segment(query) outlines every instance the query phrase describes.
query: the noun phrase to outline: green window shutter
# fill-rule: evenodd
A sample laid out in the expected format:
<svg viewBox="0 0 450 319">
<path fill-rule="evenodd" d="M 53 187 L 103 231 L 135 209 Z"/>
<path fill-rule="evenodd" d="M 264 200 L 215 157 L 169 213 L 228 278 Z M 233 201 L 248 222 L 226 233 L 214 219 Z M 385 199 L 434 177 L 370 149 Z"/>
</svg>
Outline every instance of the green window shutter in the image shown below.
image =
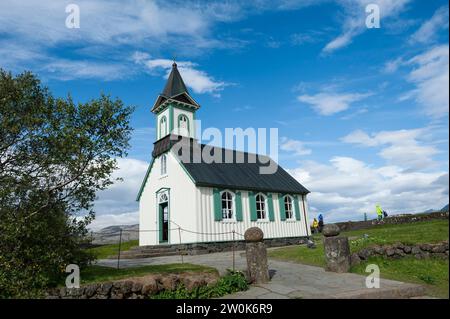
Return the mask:
<svg viewBox="0 0 450 319">
<path fill-rule="evenodd" d="M 240 192 L 236 192 L 235 195 L 235 207 L 236 217 L 236 221 L 243 221 L 242 204 L 241 194 Z"/>
<path fill-rule="evenodd" d="M 222 219 L 221 205 L 220 190 L 215 188 L 213 191 L 214 205 L 214 220 L 217 221 L 221 221 Z"/>
<path fill-rule="evenodd" d="M 249 194 L 250 212 L 250 217 L 251 221 L 257 221 L 256 203 L 255 193 L 254 192 L 250 192 L 247 194 Z"/>
<path fill-rule="evenodd" d="M 294 198 L 294 202 L 295 212 L 296 220 L 300 220 L 301 219 L 300 216 L 300 210 L 298 198 L 298 195 L 295 195 Z"/>
<path fill-rule="evenodd" d="M 284 200 L 284 196 L 282 194 L 278 194 L 278 198 L 280 213 L 280 219 L 283 221 L 287 220 L 286 219 L 285 207 Z"/>
<path fill-rule="evenodd" d="M 274 207 L 273 203 L 272 194 L 270 193 L 267 194 L 268 209 L 269 219 L 270 221 L 274 221 L 275 220 L 274 211 Z"/>
</svg>

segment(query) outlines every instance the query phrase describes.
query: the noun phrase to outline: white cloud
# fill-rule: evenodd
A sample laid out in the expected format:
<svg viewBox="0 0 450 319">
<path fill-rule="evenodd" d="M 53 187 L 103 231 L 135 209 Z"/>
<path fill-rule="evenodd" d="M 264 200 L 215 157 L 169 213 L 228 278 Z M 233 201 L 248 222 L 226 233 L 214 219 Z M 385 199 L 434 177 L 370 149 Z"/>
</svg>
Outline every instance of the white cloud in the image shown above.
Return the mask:
<svg viewBox="0 0 450 319">
<path fill-rule="evenodd" d="M 286 138 L 287 137 L 282 137 L 281 142 L 280 149 L 285 151 L 292 152 L 294 155 L 299 156 L 309 155 L 312 153 L 311 149 L 308 149 L 302 141 L 295 140 Z"/>
<path fill-rule="evenodd" d="M 411 35 L 410 40 L 411 43 L 430 43 L 436 41 L 436 36 L 439 30 L 444 29 L 448 29 L 449 25 L 449 10 L 448 6 L 443 6 L 437 10 L 431 18 L 422 24 L 420 28 L 413 34 Z"/>
<path fill-rule="evenodd" d="M 91 61 L 87 60 L 80 61 L 74 60 L 58 59 L 49 61 L 48 63 L 43 65 L 42 70 L 47 72 L 49 77 L 56 78 L 60 80 L 85 79 L 91 79 L 114 80 L 121 79 L 130 75 L 130 69 L 125 65 L 112 63 Z"/>
<path fill-rule="evenodd" d="M 424 113 L 433 118 L 440 118 L 448 116 L 449 108 L 449 49 L 448 44 L 434 47 L 425 52 L 410 59 L 407 63 L 414 68 L 410 73 L 407 80 L 415 84 L 416 89 L 410 92 L 409 96 L 414 98 L 422 107 Z"/>
<path fill-rule="evenodd" d="M 369 135 L 363 131 L 357 130 L 342 138 L 343 142 L 369 147 L 381 147 L 379 155 L 391 165 L 397 165 L 407 170 L 418 170 L 436 166 L 436 164 L 433 160 L 433 156 L 439 152 L 435 146 L 425 145 L 423 141 L 423 136 L 427 136 L 427 129 L 412 129 L 410 130 L 382 131 Z"/>
<path fill-rule="evenodd" d="M 442 182 L 448 172 L 443 171 L 425 172 L 416 172 L 406 171 L 400 166 L 388 166 L 374 167 L 351 157 L 332 157 L 327 165 L 312 161 L 307 161 L 300 167 L 288 171 L 312 192 L 307 197 L 313 213 L 323 213 L 327 222 L 362 219 L 364 213 L 368 213 L 369 218 L 375 218 L 375 206 L 378 202 L 389 214 L 421 212 L 431 208 L 438 209 L 448 203 L 448 185 Z"/>
<path fill-rule="evenodd" d="M 149 164 L 146 162 L 130 158 L 125 158 L 123 159 L 118 159 L 118 163 L 119 169 L 113 173 L 113 178 L 121 178 L 124 180 L 115 183 L 106 190 L 99 192 L 94 208 L 97 216 L 112 214 L 121 214 L 128 212 L 136 211 L 138 207 L 136 200 L 137 195 Z"/>
<path fill-rule="evenodd" d="M 405 62 L 403 60 L 402 57 L 387 61 L 384 66 L 383 71 L 386 73 L 393 73 L 398 70 L 400 66 Z"/>
<path fill-rule="evenodd" d="M 187 86 L 193 89 L 193 91 L 200 94 L 205 93 L 209 93 L 219 97 L 219 92 L 223 90 L 225 86 L 230 85 L 221 81 L 216 81 L 214 78 L 203 71 L 196 69 L 197 64 L 189 61 L 177 61 L 178 68 Z M 140 52 L 136 52 L 133 57 L 135 63 L 141 64 L 147 67 L 152 74 L 161 69 L 165 71 L 166 79 L 169 75 L 172 67 L 173 61 L 168 59 L 153 59 L 147 54 Z"/>
<path fill-rule="evenodd" d="M 323 53 L 331 53 L 336 50 L 344 47 L 350 44 L 354 37 L 364 32 L 367 28 L 365 22 L 367 14 L 366 14 L 365 9 L 368 4 L 376 4 L 380 7 L 381 23 L 386 19 L 397 16 L 404 8 L 409 1 L 410 0 L 339 0 L 338 2 L 344 9 L 345 13 L 345 17 L 342 23 L 342 30 L 341 34 L 329 42 L 323 49 Z"/>
<path fill-rule="evenodd" d="M 344 111 L 348 109 L 352 103 L 362 100 L 371 95 L 370 93 L 332 93 L 322 92 L 314 95 L 310 95 L 304 94 L 297 97 L 298 100 L 311 105 L 315 111 L 322 115 L 332 115 L 336 113 Z"/>
</svg>

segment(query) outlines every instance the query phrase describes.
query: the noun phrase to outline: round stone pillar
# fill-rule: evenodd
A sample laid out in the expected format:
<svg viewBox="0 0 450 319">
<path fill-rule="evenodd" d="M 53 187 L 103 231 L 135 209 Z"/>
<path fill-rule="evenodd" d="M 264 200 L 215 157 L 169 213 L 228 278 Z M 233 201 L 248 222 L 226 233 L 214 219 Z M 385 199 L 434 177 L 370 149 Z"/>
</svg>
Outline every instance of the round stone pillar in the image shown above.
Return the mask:
<svg viewBox="0 0 450 319">
<path fill-rule="evenodd" d="M 261 229 L 257 227 L 252 227 L 247 229 L 244 235 L 246 245 L 247 271 L 252 283 L 266 283 L 270 280 L 268 268 L 267 257 L 267 251 L 265 245 L 263 241 L 263 233 Z"/>
</svg>

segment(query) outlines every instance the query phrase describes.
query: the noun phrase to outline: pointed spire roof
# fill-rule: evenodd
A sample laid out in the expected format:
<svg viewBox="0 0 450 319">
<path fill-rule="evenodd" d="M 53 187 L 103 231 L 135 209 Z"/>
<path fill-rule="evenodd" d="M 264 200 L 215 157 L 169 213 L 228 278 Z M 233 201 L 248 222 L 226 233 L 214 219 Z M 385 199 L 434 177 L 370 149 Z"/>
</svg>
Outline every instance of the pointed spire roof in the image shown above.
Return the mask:
<svg viewBox="0 0 450 319">
<path fill-rule="evenodd" d="M 163 92 L 159 95 L 154 104 L 151 110 L 152 112 L 157 113 L 166 103 L 172 101 L 172 102 L 181 103 L 189 107 L 192 107 L 197 110 L 200 106 L 190 95 L 178 69 L 176 62 L 173 62 L 171 72 L 168 78 L 165 86 Z"/>
<path fill-rule="evenodd" d="M 184 82 L 178 70 L 177 65 L 174 61 L 172 67 L 172 69 L 162 94 L 163 95 L 170 98 L 178 95 L 182 93 L 185 93 L 189 94 Z"/>
</svg>

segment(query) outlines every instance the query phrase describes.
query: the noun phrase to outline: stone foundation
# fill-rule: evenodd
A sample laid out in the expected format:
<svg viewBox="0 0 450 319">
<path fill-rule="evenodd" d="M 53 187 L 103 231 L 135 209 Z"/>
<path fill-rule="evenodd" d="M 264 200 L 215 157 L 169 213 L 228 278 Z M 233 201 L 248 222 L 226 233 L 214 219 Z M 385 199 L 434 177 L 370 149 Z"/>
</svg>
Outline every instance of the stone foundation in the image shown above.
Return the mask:
<svg viewBox="0 0 450 319">
<path fill-rule="evenodd" d="M 185 255 L 194 255 L 232 251 L 234 246 L 234 250 L 245 250 L 245 240 L 234 241 L 211 242 L 167 245 L 141 246 L 132 247 L 130 250 L 121 252 L 121 258 L 126 259 L 156 257 L 160 256 L 184 254 Z M 278 247 L 292 245 L 306 244 L 309 237 L 289 237 L 287 238 L 274 238 L 264 239 L 263 241 L 266 247 Z M 116 259 L 118 256 L 111 256 L 110 258 Z"/>
</svg>

